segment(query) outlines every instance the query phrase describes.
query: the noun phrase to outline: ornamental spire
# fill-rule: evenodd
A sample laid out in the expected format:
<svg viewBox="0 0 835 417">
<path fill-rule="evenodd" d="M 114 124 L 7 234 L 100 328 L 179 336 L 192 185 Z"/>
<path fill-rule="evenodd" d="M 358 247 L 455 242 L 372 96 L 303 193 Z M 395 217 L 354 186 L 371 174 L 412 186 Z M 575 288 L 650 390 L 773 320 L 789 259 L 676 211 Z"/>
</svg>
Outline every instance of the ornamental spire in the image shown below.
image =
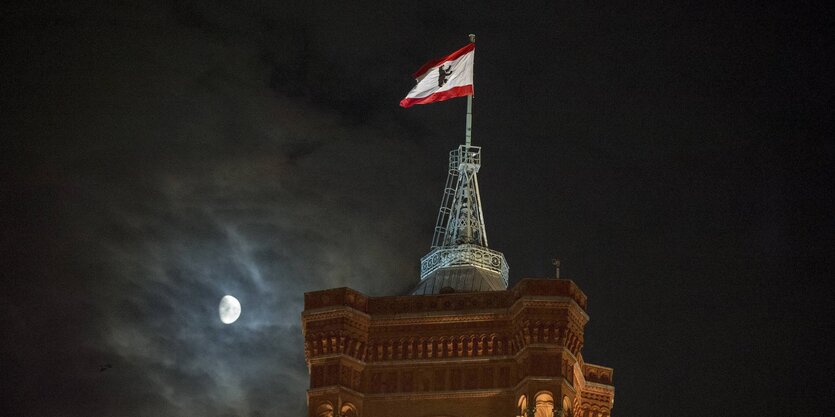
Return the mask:
<svg viewBox="0 0 835 417">
<path fill-rule="evenodd" d="M 448 175 L 436 224 L 430 252 L 421 259 L 421 280 L 412 294 L 432 294 L 454 292 L 494 291 L 507 289 L 509 268 L 503 254 L 497 251 L 489 249 L 480 196 L 477 175 L 481 165 L 481 147 L 461 145 L 450 153 Z"/>
</svg>

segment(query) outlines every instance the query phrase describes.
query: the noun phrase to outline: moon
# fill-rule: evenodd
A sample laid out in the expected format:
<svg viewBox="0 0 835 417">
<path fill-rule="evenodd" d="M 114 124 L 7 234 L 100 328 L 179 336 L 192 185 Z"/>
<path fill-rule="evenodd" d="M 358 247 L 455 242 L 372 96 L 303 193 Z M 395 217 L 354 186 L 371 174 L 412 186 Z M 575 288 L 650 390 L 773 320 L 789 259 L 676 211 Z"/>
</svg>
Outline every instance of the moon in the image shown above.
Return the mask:
<svg viewBox="0 0 835 417">
<path fill-rule="evenodd" d="M 230 295 L 225 295 L 221 300 L 219 306 L 219 315 L 222 322 L 226 324 L 230 324 L 236 321 L 240 317 L 241 311 L 241 304 L 236 298 Z"/>
</svg>

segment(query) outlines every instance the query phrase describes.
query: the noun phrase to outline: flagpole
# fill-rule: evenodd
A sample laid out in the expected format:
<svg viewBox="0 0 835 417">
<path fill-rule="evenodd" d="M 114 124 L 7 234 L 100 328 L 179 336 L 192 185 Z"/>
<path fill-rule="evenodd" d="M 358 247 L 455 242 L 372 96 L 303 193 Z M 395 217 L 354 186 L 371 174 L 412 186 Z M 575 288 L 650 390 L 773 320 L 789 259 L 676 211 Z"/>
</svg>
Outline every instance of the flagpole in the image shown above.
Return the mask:
<svg viewBox="0 0 835 417">
<path fill-rule="evenodd" d="M 467 147 L 471 147 L 472 127 L 472 112 L 473 94 L 467 96 L 467 105 L 466 122 L 465 143 Z M 475 34 L 469 34 L 469 39 L 471 43 L 475 43 Z M 474 65 L 473 67 L 473 78 L 474 76 Z"/>
<path fill-rule="evenodd" d="M 466 125 L 466 131 L 465 142 L 467 147 L 471 146 L 472 126 L 472 95 L 467 96 L 467 102 Z"/>
</svg>

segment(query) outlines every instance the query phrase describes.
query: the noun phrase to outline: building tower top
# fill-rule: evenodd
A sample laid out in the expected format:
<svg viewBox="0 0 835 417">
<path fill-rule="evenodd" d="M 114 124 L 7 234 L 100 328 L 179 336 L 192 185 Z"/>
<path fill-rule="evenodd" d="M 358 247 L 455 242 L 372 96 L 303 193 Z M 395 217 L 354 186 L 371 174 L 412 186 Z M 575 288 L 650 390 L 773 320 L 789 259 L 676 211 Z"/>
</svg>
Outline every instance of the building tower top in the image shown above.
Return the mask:
<svg viewBox="0 0 835 417">
<path fill-rule="evenodd" d="M 421 281 L 411 294 L 433 294 L 451 292 L 494 291 L 507 289 L 509 268 L 503 254 L 497 251 L 489 249 L 477 177 L 481 164 L 481 147 L 461 144 L 457 149 L 450 151 L 448 175 L 435 228 L 430 252 L 421 259 Z M 468 110 L 471 109 L 471 97 L 468 97 Z"/>
</svg>

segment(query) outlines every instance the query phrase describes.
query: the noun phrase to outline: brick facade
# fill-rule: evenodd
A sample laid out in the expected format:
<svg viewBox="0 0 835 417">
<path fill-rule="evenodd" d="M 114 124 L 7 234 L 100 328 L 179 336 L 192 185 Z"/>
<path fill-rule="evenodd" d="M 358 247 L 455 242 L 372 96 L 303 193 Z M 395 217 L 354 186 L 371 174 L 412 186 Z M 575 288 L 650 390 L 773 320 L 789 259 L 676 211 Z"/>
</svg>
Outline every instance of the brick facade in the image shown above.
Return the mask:
<svg viewBox="0 0 835 417">
<path fill-rule="evenodd" d="M 456 417 L 521 416 L 525 407 L 534 406 L 536 417 L 552 417 L 554 399 L 575 417 L 609 417 L 613 403 L 612 369 L 584 363 L 581 353 L 584 327 L 588 320 L 586 296 L 573 281 L 552 279 L 523 279 L 510 290 L 410 296 L 369 297 L 347 287 L 306 293 L 302 317 L 306 359 L 310 373 L 310 387 L 308 391 L 308 417 L 334 417 L 337 408 L 344 417 Z"/>
</svg>

